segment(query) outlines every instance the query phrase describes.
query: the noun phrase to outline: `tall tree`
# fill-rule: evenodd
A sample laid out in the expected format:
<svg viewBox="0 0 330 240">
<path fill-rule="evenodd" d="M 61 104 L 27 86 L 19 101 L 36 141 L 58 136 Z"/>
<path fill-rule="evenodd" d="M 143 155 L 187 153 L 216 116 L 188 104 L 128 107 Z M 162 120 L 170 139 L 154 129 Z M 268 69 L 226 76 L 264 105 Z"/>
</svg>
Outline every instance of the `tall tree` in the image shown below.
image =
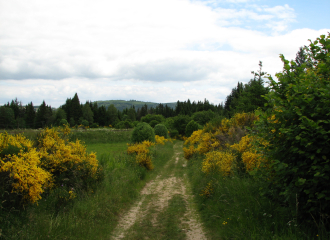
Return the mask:
<svg viewBox="0 0 330 240">
<path fill-rule="evenodd" d="M 82 116 L 83 118 L 82 108 L 80 104 L 80 103 L 77 93 L 75 93 L 74 97 L 72 99 L 70 107 L 70 111 L 72 115 L 72 116 L 74 119 L 76 124 L 80 123 L 79 122 L 79 120 Z"/>
<path fill-rule="evenodd" d="M 127 112 L 127 115 L 128 119 L 132 121 L 136 121 L 136 113 L 134 108 L 130 108 Z"/>
<path fill-rule="evenodd" d="M 94 121 L 93 116 L 94 116 L 93 111 L 92 111 L 90 106 L 88 102 L 87 101 L 85 105 L 84 103 L 82 110 L 83 118 L 89 122 L 89 124 L 90 126 L 93 122 Z"/>
<path fill-rule="evenodd" d="M 7 128 L 14 128 L 15 124 L 15 115 L 13 109 L 9 107 L 5 106 L 1 106 L 0 109 L 0 128 L 6 129 Z"/>
<path fill-rule="evenodd" d="M 100 126 L 105 126 L 109 125 L 109 123 L 106 114 L 107 116 L 106 112 L 107 112 L 106 108 L 102 105 L 102 106 L 98 108 L 98 122 Z"/>
<path fill-rule="evenodd" d="M 25 120 L 25 123 L 27 128 L 34 128 L 36 113 L 32 102 L 30 103 L 26 106 L 25 117 L 24 116 Z"/>
<path fill-rule="evenodd" d="M 62 119 L 67 120 L 66 112 L 61 108 L 58 108 L 55 112 L 54 124 L 59 126 Z"/>
<path fill-rule="evenodd" d="M 114 126 L 119 120 L 118 117 L 118 115 L 116 107 L 115 108 L 114 104 L 112 104 L 108 107 L 107 112 L 107 113 L 109 120 L 110 125 Z"/>
<path fill-rule="evenodd" d="M 36 118 L 35 127 L 38 128 L 42 128 L 48 125 L 52 115 L 52 110 L 50 106 L 46 105 L 45 101 L 43 101 L 41 105 L 39 107 L 36 114 Z"/>
</svg>

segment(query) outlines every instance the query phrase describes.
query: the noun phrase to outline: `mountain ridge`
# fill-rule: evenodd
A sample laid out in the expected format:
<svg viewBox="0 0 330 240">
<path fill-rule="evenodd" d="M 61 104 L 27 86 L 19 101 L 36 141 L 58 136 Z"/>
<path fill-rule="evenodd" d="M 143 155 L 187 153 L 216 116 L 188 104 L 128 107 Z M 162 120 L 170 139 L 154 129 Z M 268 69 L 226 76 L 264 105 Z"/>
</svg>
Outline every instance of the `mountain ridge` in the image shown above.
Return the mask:
<svg viewBox="0 0 330 240">
<path fill-rule="evenodd" d="M 116 109 L 121 111 L 125 109 L 126 108 L 130 109 L 133 105 L 137 111 L 138 108 L 140 108 L 145 105 L 149 106 L 147 107 L 149 108 L 153 107 L 154 108 L 160 104 L 165 105 L 163 106 L 167 105 L 169 107 L 174 109 L 175 108 L 177 103 L 175 102 L 164 103 L 146 102 L 134 100 L 100 100 L 96 101 L 93 101 L 93 103 L 97 102 L 98 107 L 105 106 L 107 109 L 112 103 L 116 108 Z"/>
</svg>

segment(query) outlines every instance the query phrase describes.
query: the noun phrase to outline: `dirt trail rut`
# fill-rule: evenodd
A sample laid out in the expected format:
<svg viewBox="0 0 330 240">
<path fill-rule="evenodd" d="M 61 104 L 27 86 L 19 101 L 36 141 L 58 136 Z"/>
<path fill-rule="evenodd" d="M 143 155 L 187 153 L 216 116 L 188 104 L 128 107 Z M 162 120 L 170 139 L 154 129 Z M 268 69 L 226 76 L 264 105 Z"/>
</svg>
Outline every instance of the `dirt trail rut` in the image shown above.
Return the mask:
<svg viewBox="0 0 330 240">
<path fill-rule="evenodd" d="M 169 206 L 169 202 L 173 199 L 174 196 L 181 197 L 184 201 L 186 207 L 184 213 L 180 218 L 178 227 L 184 235 L 179 239 L 198 240 L 206 239 L 198 214 L 194 206 L 192 193 L 191 195 L 188 179 L 185 173 L 186 160 L 183 158 L 182 143 L 178 141 L 174 146 L 174 154 L 171 160 L 168 161 L 158 176 L 153 180 L 147 183 L 141 192 L 141 197 L 139 201 L 135 203 L 131 209 L 125 214 L 121 218 L 110 239 L 131 239 L 129 235 L 133 225 L 143 222 L 145 218 L 151 219 L 147 229 L 158 227 L 161 221 L 158 216 Z M 142 239 L 153 239 L 149 237 L 142 237 Z M 156 235 L 154 239 L 158 239 Z"/>
</svg>

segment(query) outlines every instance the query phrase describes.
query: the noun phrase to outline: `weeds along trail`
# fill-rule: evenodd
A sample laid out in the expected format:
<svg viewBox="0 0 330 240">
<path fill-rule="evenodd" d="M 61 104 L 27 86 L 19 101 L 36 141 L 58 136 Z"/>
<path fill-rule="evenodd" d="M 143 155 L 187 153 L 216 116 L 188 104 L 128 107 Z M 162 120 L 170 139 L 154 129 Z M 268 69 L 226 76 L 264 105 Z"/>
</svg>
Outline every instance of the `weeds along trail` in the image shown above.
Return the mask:
<svg viewBox="0 0 330 240">
<path fill-rule="evenodd" d="M 174 145 L 174 155 L 165 165 L 158 176 L 154 179 L 147 183 L 141 192 L 141 197 L 139 201 L 135 203 L 131 209 L 122 216 L 118 224 L 110 239 L 158 239 L 162 238 L 179 239 L 206 239 L 206 238 L 193 203 L 193 197 L 190 192 L 190 186 L 185 171 L 186 161 L 183 157 L 182 142 L 176 142 Z"/>
</svg>

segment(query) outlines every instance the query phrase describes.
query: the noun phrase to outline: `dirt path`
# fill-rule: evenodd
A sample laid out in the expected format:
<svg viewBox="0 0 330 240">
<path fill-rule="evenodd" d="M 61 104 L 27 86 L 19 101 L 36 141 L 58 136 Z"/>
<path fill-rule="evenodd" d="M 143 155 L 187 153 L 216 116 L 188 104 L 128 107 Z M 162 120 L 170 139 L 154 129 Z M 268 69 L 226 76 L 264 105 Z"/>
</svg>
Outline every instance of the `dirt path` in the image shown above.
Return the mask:
<svg viewBox="0 0 330 240">
<path fill-rule="evenodd" d="M 174 154 L 172 158 L 164 167 L 158 176 L 153 180 L 146 184 L 142 191 L 140 200 L 122 217 L 112 235 L 111 239 L 175 239 L 202 240 L 206 238 L 193 203 L 193 197 L 190 190 L 188 179 L 185 173 L 186 161 L 183 157 L 182 142 L 177 142 L 174 146 Z"/>
</svg>

